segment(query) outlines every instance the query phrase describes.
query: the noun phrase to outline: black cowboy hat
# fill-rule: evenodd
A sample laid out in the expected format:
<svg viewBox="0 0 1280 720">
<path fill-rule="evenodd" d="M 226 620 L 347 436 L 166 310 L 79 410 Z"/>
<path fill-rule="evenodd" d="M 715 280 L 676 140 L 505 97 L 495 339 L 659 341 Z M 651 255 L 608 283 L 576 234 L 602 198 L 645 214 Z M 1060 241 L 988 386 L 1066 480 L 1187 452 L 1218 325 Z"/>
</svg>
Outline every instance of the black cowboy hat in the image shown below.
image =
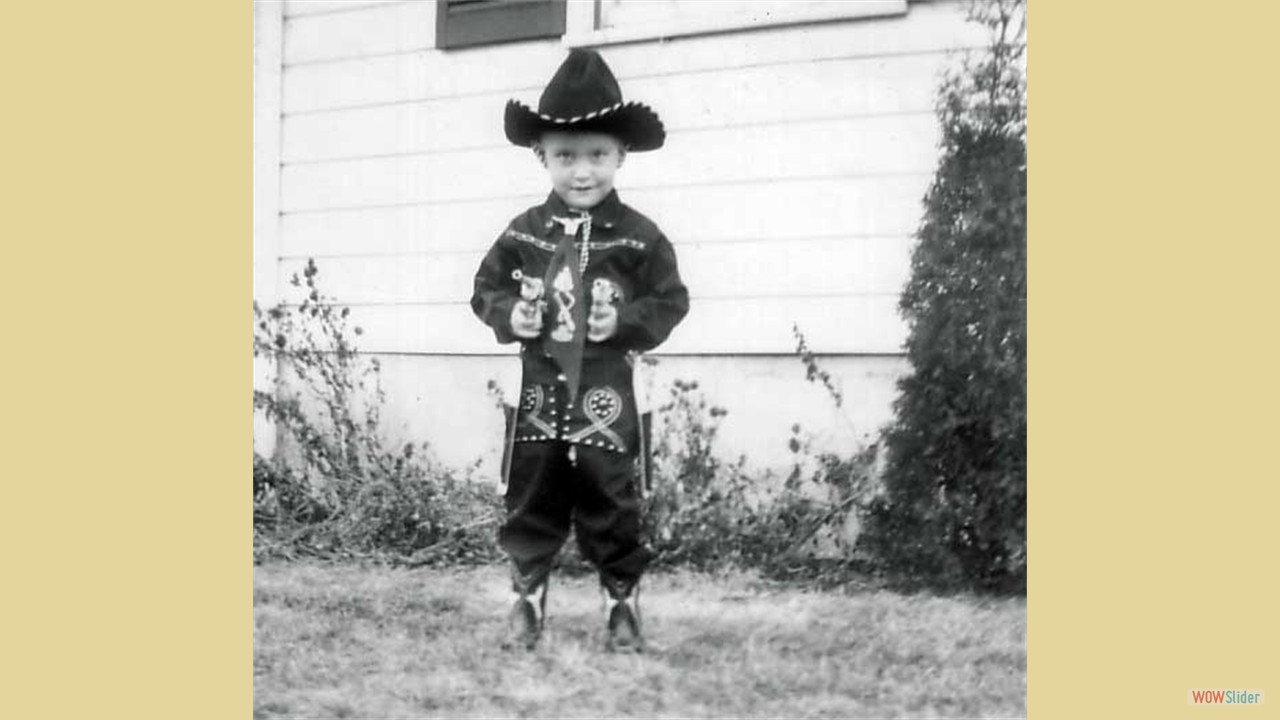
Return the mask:
<svg viewBox="0 0 1280 720">
<path fill-rule="evenodd" d="M 591 50 L 573 49 L 557 71 L 540 97 L 537 113 L 517 100 L 509 100 L 505 109 L 505 130 L 507 138 L 514 144 L 527 147 L 536 142 L 544 131 L 553 130 L 607 133 L 617 137 L 632 151 L 646 151 L 661 148 L 665 139 L 665 129 L 657 114 L 645 104 L 623 102 L 619 86 L 612 72 L 598 53 Z"/>
</svg>

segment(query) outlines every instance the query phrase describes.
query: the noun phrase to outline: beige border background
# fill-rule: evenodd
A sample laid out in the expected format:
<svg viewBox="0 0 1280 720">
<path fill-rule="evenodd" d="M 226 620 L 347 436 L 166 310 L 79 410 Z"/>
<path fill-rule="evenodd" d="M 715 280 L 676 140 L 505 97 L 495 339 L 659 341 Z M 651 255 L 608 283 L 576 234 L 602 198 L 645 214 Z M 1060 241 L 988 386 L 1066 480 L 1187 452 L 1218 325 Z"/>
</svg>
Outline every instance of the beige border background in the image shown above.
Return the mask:
<svg viewBox="0 0 1280 720">
<path fill-rule="evenodd" d="M 11 3 L 4 9 L 3 54 L 3 209 L 5 350 L 3 548 L 2 714 L 6 717 L 247 718 L 252 716 L 252 536 L 248 487 L 251 462 L 251 152 L 252 16 L 250 3 L 129 2 Z"/>
<path fill-rule="evenodd" d="M 1277 150 L 1273 85 L 1278 9 L 1272 4 L 1052 3 L 1041 0 L 1029 8 L 1030 264 L 1029 717 L 1211 717 L 1225 711 L 1186 705 L 1186 691 L 1194 687 L 1256 688 L 1276 692 L 1280 627 L 1275 618 L 1278 475 L 1275 453 L 1280 401 L 1276 332 L 1278 250 L 1275 208 Z M 1228 707 L 1241 718 L 1253 710 Z"/>
<path fill-rule="evenodd" d="M 4 175 L 6 386 L 3 548 L 5 552 L 4 705 L 6 716 L 247 718 L 252 715 L 250 462 L 251 132 L 251 4 L 133 2 L 20 4 L 6 10 Z M 1084 4 L 1035 1 L 1030 9 L 1031 205 L 1031 549 L 1029 717 L 1209 717 L 1223 712 L 1185 703 L 1191 687 L 1280 689 L 1274 661 L 1280 630 L 1274 614 L 1277 483 L 1277 310 L 1276 140 L 1273 83 L 1278 7 L 1192 2 Z"/>
</svg>

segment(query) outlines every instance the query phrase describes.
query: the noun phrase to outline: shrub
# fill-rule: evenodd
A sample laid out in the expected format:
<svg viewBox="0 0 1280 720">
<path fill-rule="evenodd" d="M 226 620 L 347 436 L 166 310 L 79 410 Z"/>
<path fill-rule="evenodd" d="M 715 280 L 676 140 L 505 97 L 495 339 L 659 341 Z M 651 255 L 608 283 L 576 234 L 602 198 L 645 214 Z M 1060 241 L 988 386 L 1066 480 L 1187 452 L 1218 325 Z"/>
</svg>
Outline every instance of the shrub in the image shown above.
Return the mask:
<svg viewBox="0 0 1280 720">
<path fill-rule="evenodd" d="M 645 499 L 643 515 L 649 540 L 661 564 L 685 564 L 705 568 L 733 561 L 739 553 L 732 524 L 749 512 L 741 479 L 733 468 L 725 466 L 713 451 L 721 419 L 728 413 L 723 408 L 709 405 L 697 382 L 676 379 L 668 391 L 667 400 L 656 409 L 651 455 L 655 485 Z"/>
<path fill-rule="evenodd" d="M 303 296 L 297 305 L 282 304 L 264 311 L 255 303 L 254 354 L 273 360 L 282 379 L 272 390 L 254 389 L 254 406 L 278 425 L 286 441 L 275 459 L 254 456 L 255 555 L 259 558 L 305 554 L 331 556 L 383 556 L 410 563 L 490 560 L 497 555 L 493 535 L 500 509 L 491 487 L 445 468 L 432 459 L 426 444 L 391 446 L 382 435 L 380 411 L 384 402 L 378 361 L 361 355 L 354 342 L 361 329 L 349 324 L 349 310 L 322 293 L 317 284 L 318 268 L 309 259 L 301 278 L 295 275 L 291 283 Z"/>
<path fill-rule="evenodd" d="M 912 273 L 899 305 L 910 327 L 907 349 L 912 371 L 900 381 L 895 421 L 886 435 L 888 461 L 885 473 L 885 495 L 872 503 L 865 542 L 894 572 L 936 584 L 960 583 L 990 588 L 1025 589 L 1026 565 L 1026 114 L 1020 3 L 1000 1 L 975 5 L 970 18 L 988 26 L 993 39 L 982 58 L 948 77 L 941 88 L 937 110 L 942 136 L 942 154 L 934 181 L 924 200 L 925 213 L 912 258 Z"/>
<path fill-rule="evenodd" d="M 645 503 L 646 534 L 660 566 L 684 566 L 702 570 L 715 570 L 731 566 L 758 570 L 770 578 L 838 583 L 864 571 L 863 559 L 846 541 L 842 531 L 849 515 L 865 505 L 874 487 L 871 470 L 875 457 L 875 448 L 845 458 L 832 454 L 813 455 L 797 424 L 787 442 L 796 459 L 792 472 L 785 478 L 766 473 L 751 477 L 745 470 L 745 457 L 729 465 L 718 458 L 715 443 L 721 421 L 729 411 L 708 403 L 697 381 L 676 380 L 669 389 L 667 401 L 657 409 L 654 445 L 655 484 Z"/>
</svg>

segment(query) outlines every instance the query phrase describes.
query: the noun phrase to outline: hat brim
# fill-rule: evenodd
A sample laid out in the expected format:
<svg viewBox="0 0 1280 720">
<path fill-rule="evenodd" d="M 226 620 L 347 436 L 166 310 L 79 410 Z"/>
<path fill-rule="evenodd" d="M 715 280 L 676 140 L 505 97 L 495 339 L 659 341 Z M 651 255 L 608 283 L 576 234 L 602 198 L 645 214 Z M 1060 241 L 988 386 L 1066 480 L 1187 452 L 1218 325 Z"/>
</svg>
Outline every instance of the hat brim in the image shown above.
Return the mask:
<svg viewBox="0 0 1280 720">
<path fill-rule="evenodd" d="M 547 131 L 601 132 L 618 137 L 630 151 L 640 152 L 658 149 L 664 144 L 666 134 L 662 121 L 652 109 L 642 103 L 626 103 L 617 108 L 581 118 L 557 118 L 540 115 L 524 104 L 511 99 L 506 105 L 504 117 L 504 128 L 508 140 L 518 146 L 529 147 Z"/>
</svg>

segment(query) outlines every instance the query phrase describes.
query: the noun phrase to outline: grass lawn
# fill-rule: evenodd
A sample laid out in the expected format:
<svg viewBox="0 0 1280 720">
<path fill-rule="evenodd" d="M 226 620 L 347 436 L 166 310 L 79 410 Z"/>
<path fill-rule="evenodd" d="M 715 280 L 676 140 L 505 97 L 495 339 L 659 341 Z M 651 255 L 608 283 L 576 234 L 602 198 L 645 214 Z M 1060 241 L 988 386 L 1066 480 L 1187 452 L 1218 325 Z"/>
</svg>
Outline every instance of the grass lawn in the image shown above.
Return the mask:
<svg viewBox="0 0 1280 720">
<path fill-rule="evenodd" d="M 641 598 L 649 649 L 644 655 L 612 655 L 603 651 L 603 603 L 593 578 L 552 575 L 547 632 L 538 650 L 507 652 L 500 648 L 510 598 L 505 567 L 405 570 L 352 565 L 270 564 L 255 567 L 254 717 L 802 717 L 1025 717 L 1026 655 L 1026 600 L 909 596 L 879 590 L 844 594 L 776 586 L 745 575 L 652 574 L 646 577 Z"/>
</svg>

